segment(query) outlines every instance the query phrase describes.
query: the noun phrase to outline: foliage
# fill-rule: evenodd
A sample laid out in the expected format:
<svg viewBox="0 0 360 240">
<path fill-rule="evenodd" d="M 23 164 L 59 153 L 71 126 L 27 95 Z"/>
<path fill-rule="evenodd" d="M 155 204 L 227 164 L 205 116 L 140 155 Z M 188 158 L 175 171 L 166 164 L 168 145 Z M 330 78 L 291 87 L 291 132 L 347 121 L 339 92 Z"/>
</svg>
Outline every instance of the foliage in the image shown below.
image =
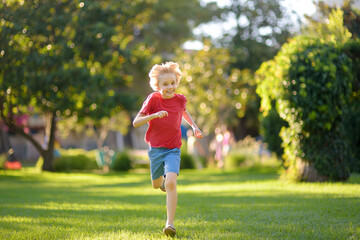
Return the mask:
<svg viewBox="0 0 360 240">
<path fill-rule="evenodd" d="M 7 155 L 3 153 L 1 154 L 0 155 L 0 169 L 3 169 L 4 167 L 4 165 L 7 160 Z"/>
<path fill-rule="evenodd" d="M 132 167 L 132 160 L 127 152 L 119 152 L 117 153 L 116 154 L 114 160 L 111 166 L 112 169 L 118 171 L 127 171 L 131 169 Z"/>
<path fill-rule="evenodd" d="M 347 115 L 347 117 L 345 121 L 347 142 L 350 154 L 349 158 L 351 172 L 360 172 L 360 127 L 359 129 L 360 123 L 360 102 L 359 99 L 356 103 L 351 105 Z"/>
<path fill-rule="evenodd" d="M 259 124 L 258 117 L 259 111 L 260 99 L 256 93 L 256 82 L 254 77 L 254 73 L 248 69 L 232 69 L 229 78 L 230 85 L 229 90 L 231 94 L 229 94 L 232 102 L 232 106 L 236 114 L 231 115 L 228 118 L 227 123 L 232 129 L 237 137 L 241 139 L 249 135 L 254 137 L 259 134 Z"/>
<path fill-rule="evenodd" d="M 233 145 L 229 153 L 225 158 L 225 169 L 232 169 L 242 167 L 254 168 L 255 167 L 262 167 L 279 168 L 280 162 L 276 156 L 271 154 L 268 150 L 266 145 L 261 140 L 257 140 L 250 136 L 248 136 L 241 140 L 240 140 Z"/>
<path fill-rule="evenodd" d="M 110 118 L 105 116 L 99 120 L 95 120 L 89 117 L 86 117 L 80 121 L 77 115 L 60 120 L 57 125 L 58 129 L 58 133 L 61 137 L 65 138 L 72 132 L 80 133 L 85 132 L 87 136 L 93 136 L 97 142 L 97 146 L 98 150 L 102 149 L 104 141 L 105 141 L 109 131 L 116 131 L 120 132 L 124 135 L 126 135 L 128 131 L 130 124 L 130 117 L 127 111 L 121 110 L 121 108 L 115 108 L 112 113 Z"/>
<path fill-rule="evenodd" d="M 282 118 L 288 122 L 289 127 L 282 129 L 281 134 L 283 141 L 285 164 L 289 172 L 298 171 L 298 161 L 306 162 L 312 164 L 320 175 L 325 176 L 333 180 L 346 180 L 349 176 L 347 152 L 344 133 L 344 120 L 349 101 L 352 80 L 351 67 L 351 60 L 336 47 L 334 43 L 330 42 L 325 43 L 318 39 L 303 36 L 299 36 L 286 44 L 274 59 L 263 64 L 258 71 L 260 77 L 257 92 L 262 98 L 262 108 L 266 111 L 270 111 L 272 99 L 276 101 L 276 108 Z M 294 174 L 298 177 L 305 179 L 310 176 Z"/>
<path fill-rule="evenodd" d="M 224 161 L 225 161 L 225 169 L 232 169 L 242 167 L 246 160 L 246 156 L 243 154 L 234 152 L 230 152 L 228 156 L 227 155 Z"/>
<path fill-rule="evenodd" d="M 67 171 L 65 172 L 76 170 L 89 170 L 98 169 L 97 163 L 96 162 L 95 153 L 94 151 L 90 151 L 88 152 L 82 149 L 71 149 L 67 150 L 65 149 L 61 149 L 60 152 L 60 157 L 55 158 L 54 163 L 54 171 L 60 172 Z"/>
<path fill-rule="evenodd" d="M 261 127 L 260 132 L 264 139 L 264 142 L 267 143 L 269 150 L 275 153 L 280 159 L 284 152 L 282 146 L 282 140 L 280 136 L 280 132 L 282 127 L 288 127 L 287 122 L 282 119 L 279 115 L 275 108 L 275 104 L 274 103 L 266 116 L 263 116 L 261 120 Z"/>
<path fill-rule="evenodd" d="M 187 108 L 193 117 L 198 126 L 203 130 L 206 135 L 213 131 L 215 127 L 224 124 L 227 118 L 232 114 L 234 110 L 231 106 L 231 99 L 229 96 L 230 82 L 226 74 L 228 70 L 229 60 L 229 54 L 227 50 L 213 47 L 210 42 L 204 42 L 205 46 L 204 49 L 190 54 L 179 52 L 178 58 L 176 59 L 182 66 L 182 70 L 183 76 L 182 81 L 179 86 L 179 92 L 191 99 L 191 104 L 187 104 Z"/>
<path fill-rule="evenodd" d="M 43 168 L 44 160 L 42 156 L 40 156 L 37 161 L 35 165 L 35 169 L 39 172 L 41 172 Z"/>
<path fill-rule="evenodd" d="M 360 38 L 360 9 L 353 8 L 350 0 L 346 0 L 341 8 L 344 13 L 344 17 L 343 15 L 344 21 L 344 25 L 351 33 L 352 34 L 352 38 Z"/>
<path fill-rule="evenodd" d="M 313 21 L 311 25 L 304 30 L 306 35 L 318 37 L 326 41 L 331 42 L 338 44 L 343 44 L 351 38 L 352 34 L 344 25 L 343 18 L 343 11 L 340 9 L 334 9 L 328 17 L 326 23 Z"/>
<path fill-rule="evenodd" d="M 148 5 L 148 10 L 140 23 L 136 25 L 133 31 L 133 39 L 129 44 L 130 49 L 128 51 L 130 57 L 130 61 L 124 63 L 125 68 L 130 71 L 133 77 L 132 86 L 133 93 L 137 93 L 143 97 L 149 94 L 151 89 L 148 83 L 148 73 L 152 66 L 169 60 L 173 60 L 176 51 L 179 50 L 183 43 L 194 38 L 193 29 L 203 23 L 209 22 L 219 17 L 223 10 L 219 9 L 215 2 L 204 4 L 197 0 L 180 0 L 176 1 L 158 0 L 153 0 L 149 1 L 141 0 L 142 5 Z M 136 102 L 139 108 L 141 105 L 142 101 Z"/>
<path fill-rule="evenodd" d="M 294 24 L 291 19 L 292 19 L 287 13 L 286 9 L 282 7 L 279 0 L 255 0 L 245 1 L 231 0 L 229 6 L 225 8 L 228 12 L 229 18 L 233 18 L 236 25 L 229 33 L 225 35 L 222 39 L 223 44 L 230 49 L 232 68 L 247 69 L 254 71 L 259 67 L 261 63 L 272 58 L 291 35 L 294 30 Z"/>
<path fill-rule="evenodd" d="M 123 64 L 123 68 L 127 73 L 126 78 L 128 79 L 127 84 L 132 87 L 132 93 L 145 94 L 148 88 L 133 86 L 141 86 L 147 78 L 147 73 L 152 64 L 158 63 L 164 58 L 168 58 L 169 53 L 173 53 L 186 40 L 192 37 L 192 28 L 203 22 L 210 21 L 215 16 L 220 14 L 220 10 L 216 7 L 214 3 L 203 6 L 196 0 L 171 2 L 162 0 L 156 1 L 147 1 L 131 2 L 133 9 L 129 16 L 127 16 L 129 20 L 137 14 L 140 14 L 140 18 L 134 27 L 131 38 L 124 52 L 124 58 L 120 59 Z M 60 128 L 65 131 L 59 131 L 63 136 L 67 135 L 69 130 L 81 131 L 85 130 L 88 136 L 94 136 L 97 141 L 98 148 L 101 148 L 109 130 L 118 131 L 126 135 L 130 122 L 130 118 L 124 109 L 119 108 L 111 113 L 110 117 L 105 117 L 95 121 L 91 116 L 86 118 L 82 121 L 78 121 L 78 117 L 74 116 L 69 119 L 63 119 Z M 127 95 L 128 101 L 137 103 L 132 95 Z M 71 126 L 70 130 L 68 126 Z"/>
<path fill-rule="evenodd" d="M 360 101 L 360 39 L 351 39 L 345 43 L 343 47 L 343 51 L 352 59 L 353 66 L 352 70 L 354 78 L 354 80 L 352 86 L 352 91 L 351 102 L 353 102 Z"/>
<path fill-rule="evenodd" d="M 350 100 L 350 104 L 351 104 L 346 121 L 346 134 L 350 150 L 350 156 L 351 158 L 350 163 L 351 171 L 360 172 L 360 109 L 360 39 L 352 39 L 344 45 L 343 49 L 348 56 L 352 59 L 353 67 L 352 69 L 354 78 L 352 86 L 352 92 Z"/>
<path fill-rule="evenodd" d="M 208 158 L 207 160 L 207 156 L 196 156 L 195 161 L 197 161 L 200 163 L 197 166 L 197 168 L 201 169 L 202 168 L 207 168 L 209 163 Z"/>
<path fill-rule="evenodd" d="M 185 41 L 194 38 L 192 31 L 193 29 L 201 24 L 218 19 L 224 10 L 218 8 L 215 2 L 212 2 L 204 4 L 197 0 L 181 0 L 177 1 L 157 0 L 153 5 L 150 12 L 149 22 L 140 26 L 135 33 L 136 42 L 143 45 L 147 49 L 151 50 L 154 55 L 159 55 L 166 60 L 173 57 L 174 50 L 179 48 Z"/>
<path fill-rule="evenodd" d="M 139 7 L 131 5 L 129 1 L 116 1 L 108 0 L 103 2 L 91 1 L 86 3 L 79 1 L 38 1 L 34 3 L 30 1 L 6 2 L 0 8 L 3 17 L 1 21 L 1 48 L 0 62 L 1 66 L 0 79 L 1 117 L 8 126 L 29 140 L 44 158 L 44 170 L 53 170 L 52 161 L 53 146 L 55 137 L 56 119 L 76 115 L 81 119 L 85 116 L 98 120 L 105 116 L 110 117 L 114 111 L 131 109 L 135 99 L 125 92 L 132 79 L 123 67 L 123 63 L 129 58 L 127 47 L 133 36 L 133 29 L 146 15 L 146 8 L 134 15 L 133 11 Z M 13 117 L 18 114 L 38 114 L 47 118 L 46 125 L 46 133 L 49 140 L 44 149 L 31 135 L 24 131 L 24 126 L 17 126 L 13 124 Z"/>
<path fill-rule="evenodd" d="M 332 21 L 327 17 L 334 11 L 343 11 L 343 17 L 340 19 L 343 23 L 343 25 L 338 25 L 339 29 L 333 28 L 333 30 L 338 31 L 343 31 L 344 27 L 350 32 L 353 38 L 360 38 L 360 10 L 353 6 L 353 0 L 345 0 L 340 8 L 336 7 L 336 5 L 330 6 L 323 1 L 314 2 L 317 6 L 320 13 L 321 13 L 322 17 L 317 16 L 316 18 L 309 16 L 305 16 L 310 24 L 303 29 L 306 34 L 317 32 L 326 32 L 327 26 L 327 22 Z M 334 36 L 341 39 L 344 36 Z M 319 29 L 323 24 L 323 30 Z M 315 27 L 315 32 L 314 30 Z"/>
<path fill-rule="evenodd" d="M 347 114 L 345 128 L 350 155 L 350 163 L 351 171 L 360 171 L 360 151 L 359 153 L 360 145 L 359 137 L 360 133 L 359 111 L 360 99 L 360 42 L 359 38 L 360 11 L 352 7 L 350 1 L 345 1 L 341 9 L 336 9 L 321 2 L 318 5 L 321 12 L 326 18 L 326 22 L 321 21 L 319 22 L 314 19 L 309 18 L 311 24 L 305 29 L 307 34 L 311 34 L 317 37 L 324 38 L 331 41 L 334 41 L 341 46 L 343 44 L 342 50 L 352 59 L 352 67 L 351 69 L 353 74 L 352 91 L 350 99 L 350 109 Z"/>
<path fill-rule="evenodd" d="M 192 155 L 185 152 L 181 152 L 181 154 L 180 159 L 181 157 L 180 165 L 180 169 L 194 169 L 196 168 L 195 164 L 195 160 L 193 156 Z"/>
<path fill-rule="evenodd" d="M 0 6 L 1 16 L 1 38 L 5 40 L 0 42 L 0 63 L 2 67 L 0 75 L 1 95 L 1 109 L 3 117 L 11 128 L 16 128 L 12 123 L 12 116 L 18 114 L 38 114 L 47 117 L 47 136 L 49 140 L 45 149 L 20 127 L 16 131 L 28 139 L 45 159 L 44 169 L 52 170 L 52 157 L 56 120 L 60 118 L 68 129 L 80 127 L 74 125 L 74 118 L 79 124 L 89 125 L 93 135 L 95 127 L 100 130 L 96 132 L 100 148 L 108 130 L 114 126 L 111 122 L 121 122 L 122 131 L 129 120 L 126 111 L 132 111 L 137 103 L 136 94 L 143 93 L 148 88 L 134 87 L 143 85 L 150 65 L 160 62 L 163 57 L 173 52 L 185 41 L 192 37 L 192 28 L 204 22 L 212 20 L 214 16 L 219 16 L 221 12 L 214 2 L 202 6 L 198 0 L 170 2 L 164 0 L 136 1 L 129 0 L 121 1 L 109 0 L 99 1 L 41 1 L 6 1 Z M 133 90 L 130 94 L 129 87 Z"/>
<path fill-rule="evenodd" d="M 276 53 L 284 42 L 290 37 L 294 26 L 286 12 L 285 8 L 280 5 L 280 1 L 274 0 L 270 1 L 264 0 L 241 1 L 233 0 L 224 8 L 227 13 L 222 15 L 222 19 L 231 19 L 237 25 L 219 39 L 215 40 L 215 46 L 229 50 L 229 58 L 230 64 L 226 65 L 227 70 L 226 75 L 230 75 L 227 80 L 227 94 L 232 98 L 230 101 L 232 105 L 228 105 L 228 111 L 224 113 L 220 113 L 221 118 L 226 120 L 220 119 L 220 124 L 226 124 L 232 129 L 238 139 L 242 139 L 248 135 L 255 136 L 259 135 L 259 123 L 258 119 L 260 100 L 255 92 L 256 86 L 254 79 L 254 71 L 259 67 L 262 62 L 272 58 Z M 226 96 L 223 96 L 224 101 Z"/>
<path fill-rule="evenodd" d="M 242 70 L 229 68 L 230 63 L 229 50 L 215 47 L 208 39 L 204 43 L 204 49 L 192 52 L 178 52 L 178 56 L 176 60 L 182 65 L 183 79 L 179 86 L 179 92 L 191 99 L 191 104 L 186 105 L 188 109 L 193 116 L 196 122 L 204 132 L 207 135 L 211 134 L 217 127 L 225 125 L 232 129 L 240 139 L 250 134 L 254 136 L 258 135 L 258 110 L 260 101 L 255 91 L 256 85 L 253 73 L 247 69 Z"/>
</svg>

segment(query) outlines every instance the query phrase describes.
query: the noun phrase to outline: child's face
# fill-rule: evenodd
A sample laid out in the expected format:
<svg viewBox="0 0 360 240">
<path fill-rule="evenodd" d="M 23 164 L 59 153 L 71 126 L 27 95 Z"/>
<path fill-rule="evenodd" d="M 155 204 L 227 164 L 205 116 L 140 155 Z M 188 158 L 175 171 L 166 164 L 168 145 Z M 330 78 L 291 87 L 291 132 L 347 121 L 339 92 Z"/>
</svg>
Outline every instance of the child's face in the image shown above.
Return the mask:
<svg viewBox="0 0 360 240">
<path fill-rule="evenodd" d="M 158 87 L 160 94 L 161 92 L 162 97 L 166 99 L 174 97 L 175 92 L 177 88 L 176 82 L 176 78 L 175 74 L 171 73 L 167 73 L 165 74 L 161 74 L 158 78 Z"/>
</svg>

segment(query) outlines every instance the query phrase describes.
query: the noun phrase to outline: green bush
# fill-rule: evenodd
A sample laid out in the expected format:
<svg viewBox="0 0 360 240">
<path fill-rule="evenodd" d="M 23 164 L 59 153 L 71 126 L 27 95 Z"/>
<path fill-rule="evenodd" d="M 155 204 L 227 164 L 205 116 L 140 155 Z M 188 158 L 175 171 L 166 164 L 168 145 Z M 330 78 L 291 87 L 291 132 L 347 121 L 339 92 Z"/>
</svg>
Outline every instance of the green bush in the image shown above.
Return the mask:
<svg viewBox="0 0 360 240">
<path fill-rule="evenodd" d="M 208 160 L 206 156 L 198 156 L 198 158 L 197 156 L 199 163 L 200 161 L 201 167 L 205 168 L 208 167 Z"/>
<path fill-rule="evenodd" d="M 44 161 L 42 156 L 40 156 L 37 161 L 35 167 L 36 170 L 37 168 L 37 171 L 41 172 L 43 167 Z"/>
<path fill-rule="evenodd" d="M 353 172 L 360 172 L 360 39 L 352 39 L 346 43 L 343 48 L 346 53 L 352 60 L 353 66 L 352 70 L 353 72 L 354 78 L 352 86 L 352 94 L 350 100 L 350 109 L 348 112 L 346 120 L 346 134 L 348 142 L 350 154 L 350 170 Z"/>
<path fill-rule="evenodd" d="M 281 134 L 284 150 L 284 158 L 287 169 L 285 174 L 298 180 L 312 180 L 321 179 L 346 180 L 349 176 L 349 162 L 345 140 L 344 121 L 349 104 L 352 78 L 351 68 L 352 64 L 350 58 L 345 54 L 333 43 L 325 43 L 318 39 L 302 36 L 292 39 L 289 43 L 284 45 L 274 60 L 263 63 L 257 73 L 259 77 L 257 92 L 262 97 L 262 108 L 266 111 L 271 110 L 271 101 L 275 100 L 277 110 L 282 118 L 288 122 L 288 127 L 282 129 Z M 306 174 L 314 171 L 308 171 L 313 167 L 316 173 L 310 176 Z"/>
<path fill-rule="evenodd" d="M 260 132 L 263 137 L 264 142 L 268 144 L 268 149 L 272 152 L 276 153 L 277 157 L 281 158 L 284 152 L 282 145 L 282 140 L 279 134 L 282 127 L 286 127 L 288 126 L 287 122 L 282 119 L 279 115 L 275 108 L 275 104 L 273 104 L 273 106 L 270 110 L 267 115 L 261 118 L 261 125 Z"/>
<path fill-rule="evenodd" d="M 195 162 L 193 156 L 185 152 L 182 152 L 181 155 L 180 159 L 181 157 L 180 168 L 183 169 L 195 169 Z"/>
<path fill-rule="evenodd" d="M 225 157 L 225 168 L 227 169 L 231 169 L 240 167 L 245 163 L 246 159 L 246 155 L 245 155 L 242 153 L 234 152 L 230 152 L 230 154 L 229 155 Z"/>
<path fill-rule="evenodd" d="M 349 149 L 350 167 L 350 171 L 353 172 L 360 172 L 360 101 L 358 100 L 357 100 L 356 104 L 352 104 L 349 112 L 347 115 L 346 122 L 345 126 L 346 126 L 346 134 Z"/>
<path fill-rule="evenodd" d="M 0 169 L 4 169 L 4 165 L 7 160 L 7 155 L 5 154 L 0 154 Z"/>
<path fill-rule="evenodd" d="M 124 152 L 117 152 L 113 162 L 111 165 L 111 168 L 116 171 L 127 171 L 131 169 L 132 167 L 132 160 L 129 155 L 128 153 Z"/>
<path fill-rule="evenodd" d="M 61 149 L 60 152 L 60 157 L 54 159 L 54 171 L 58 171 L 59 172 L 63 171 L 82 170 L 90 170 L 97 169 L 98 167 L 96 162 L 95 153 L 94 151 L 88 151 L 81 149 L 68 149 L 70 150 Z"/>
<path fill-rule="evenodd" d="M 269 168 L 278 168 L 281 163 L 275 154 L 271 154 L 267 150 L 267 146 L 261 140 L 257 140 L 249 136 L 248 136 L 241 140 L 240 140 L 233 145 L 231 150 L 224 160 L 226 169 L 232 169 L 241 167 L 252 168 L 257 167 L 264 168 L 262 167 Z"/>
</svg>

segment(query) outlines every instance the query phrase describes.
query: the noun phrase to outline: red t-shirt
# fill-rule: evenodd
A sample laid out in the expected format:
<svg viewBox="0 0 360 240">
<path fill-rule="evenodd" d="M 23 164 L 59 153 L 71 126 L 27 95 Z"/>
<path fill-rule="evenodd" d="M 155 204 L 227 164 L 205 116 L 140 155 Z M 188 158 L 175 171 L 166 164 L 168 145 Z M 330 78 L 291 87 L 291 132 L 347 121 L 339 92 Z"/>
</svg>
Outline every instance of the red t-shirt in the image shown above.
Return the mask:
<svg viewBox="0 0 360 240">
<path fill-rule="evenodd" d="M 174 148 L 180 148 L 182 143 L 181 140 L 181 124 L 183 112 L 186 110 L 186 104 L 187 100 L 185 96 L 180 94 L 175 94 L 175 96 L 169 99 L 164 99 L 159 92 L 154 92 L 148 96 L 146 100 L 143 104 L 140 113 L 147 115 L 149 115 L 163 110 L 168 112 L 168 116 L 161 118 L 156 118 L 148 122 L 149 127 L 145 135 L 145 142 L 152 147 L 163 147 L 171 149 Z"/>
</svg>

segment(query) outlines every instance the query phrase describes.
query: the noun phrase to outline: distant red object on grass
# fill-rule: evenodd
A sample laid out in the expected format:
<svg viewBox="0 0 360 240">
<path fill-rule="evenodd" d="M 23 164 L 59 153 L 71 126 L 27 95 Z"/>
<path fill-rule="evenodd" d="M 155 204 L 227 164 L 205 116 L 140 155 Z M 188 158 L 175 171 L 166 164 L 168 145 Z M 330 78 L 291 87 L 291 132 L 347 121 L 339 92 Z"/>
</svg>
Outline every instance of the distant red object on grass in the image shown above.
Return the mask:
<svg viewBox="0 0 360 240">
<path fill-rule="evenodd" d="M 6 161 L 4 164 L 5 169 L 16 170 L 17 170 L 21 169 L 22 166 L 20 162 L 18 161 Z"/>
</svg>

